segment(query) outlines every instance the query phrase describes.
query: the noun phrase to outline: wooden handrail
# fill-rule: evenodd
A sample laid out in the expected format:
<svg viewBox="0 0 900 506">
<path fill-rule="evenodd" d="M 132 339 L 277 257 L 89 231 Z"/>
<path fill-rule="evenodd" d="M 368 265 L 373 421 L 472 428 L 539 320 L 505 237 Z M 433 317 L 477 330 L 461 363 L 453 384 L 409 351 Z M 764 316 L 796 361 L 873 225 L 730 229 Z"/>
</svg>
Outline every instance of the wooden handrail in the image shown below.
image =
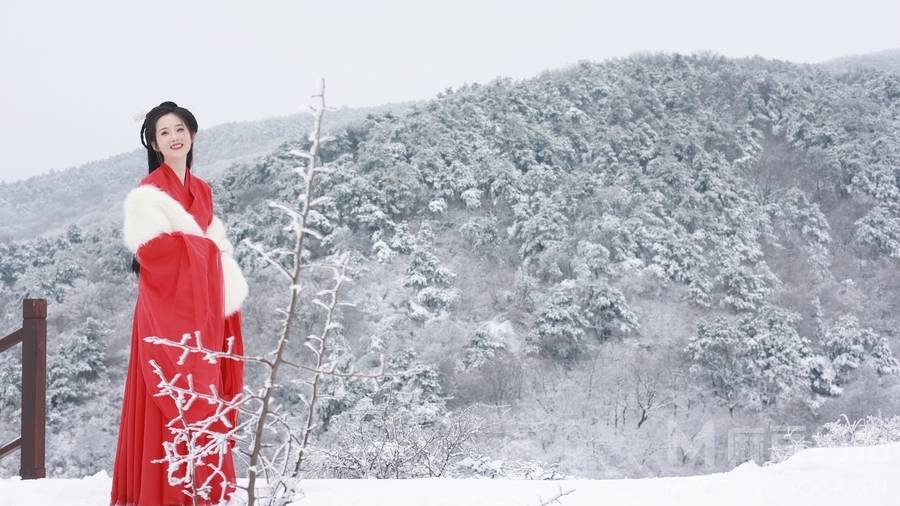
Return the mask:
<svg viewBox="0 0 900 506">
<path fill-rule="evenodd" d="M 22 341 L 22 329 L 20 328 L 0 340 L 0 353 Z"/>
<path fill-rule="evenodd" d="M 18 449 L 21 444 L 21 436 L 13 441 L 4 446 L 0 451 L 0 459 L 10 454 Z"/>
<path fill-rule="evenodd" d="M 21 342 L 22 346 L 22 388 L 21 433 L 20 437 L 0 448 L 0 459 L 20 449 L 20 475 L 22 479 L 33 479 L 46 477 L 45 462 L 46 390 L 46 333 L 47 299 L 24 299 L 23 304 L 23 326 L 0 340 L 0 353 Z"/>
</svg>

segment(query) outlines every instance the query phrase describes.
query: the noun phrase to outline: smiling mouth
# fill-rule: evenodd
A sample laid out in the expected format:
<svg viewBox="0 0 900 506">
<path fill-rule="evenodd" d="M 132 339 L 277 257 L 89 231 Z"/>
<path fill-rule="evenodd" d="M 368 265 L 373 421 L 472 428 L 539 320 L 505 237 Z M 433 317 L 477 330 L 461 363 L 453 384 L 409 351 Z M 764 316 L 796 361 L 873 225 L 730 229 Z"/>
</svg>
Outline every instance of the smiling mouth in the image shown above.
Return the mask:
<svg viewBox="0 0 900 506">
<path fill-rule="evenodd" d="M 172 146 L 171 145 L 171 149 L 179 149 L 184 146 L 182 145 L 184 144 L 176 144 Z"/>
</svg>

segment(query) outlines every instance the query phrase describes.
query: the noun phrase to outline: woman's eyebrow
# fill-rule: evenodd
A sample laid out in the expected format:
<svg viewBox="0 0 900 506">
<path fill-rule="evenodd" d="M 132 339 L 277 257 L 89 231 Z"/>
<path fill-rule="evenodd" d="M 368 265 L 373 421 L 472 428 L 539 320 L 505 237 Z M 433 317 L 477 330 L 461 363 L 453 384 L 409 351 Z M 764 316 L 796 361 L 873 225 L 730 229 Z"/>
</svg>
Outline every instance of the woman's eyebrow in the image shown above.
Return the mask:
<svg viewBox="0 0 900 506">
<path fill-rule="evenodd" d="M 170 127 L 163 127 L 158 130 L 159 131 L 167 130 Z M 182 123 L 180 123 L 173 126 L 177 127 L 182 126 L 183 128 L 184 124 Z"/>
</svg>

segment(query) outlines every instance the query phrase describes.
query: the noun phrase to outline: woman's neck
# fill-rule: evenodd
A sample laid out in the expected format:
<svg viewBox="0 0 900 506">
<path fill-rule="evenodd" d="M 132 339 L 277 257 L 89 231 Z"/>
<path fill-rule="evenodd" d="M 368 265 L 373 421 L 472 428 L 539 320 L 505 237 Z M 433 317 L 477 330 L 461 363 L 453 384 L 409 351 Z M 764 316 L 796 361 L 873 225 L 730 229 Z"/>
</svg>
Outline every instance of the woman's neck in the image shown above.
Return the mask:
<svg viewBox="0 0 900 506">
<path fill-rule="evenodd" d="M 166 160 L 166 164 L 173 169 L 183 185 L 185 179 L 186 165 L 186 159 L 181 159 L 179 160 Z"/>
</svg>

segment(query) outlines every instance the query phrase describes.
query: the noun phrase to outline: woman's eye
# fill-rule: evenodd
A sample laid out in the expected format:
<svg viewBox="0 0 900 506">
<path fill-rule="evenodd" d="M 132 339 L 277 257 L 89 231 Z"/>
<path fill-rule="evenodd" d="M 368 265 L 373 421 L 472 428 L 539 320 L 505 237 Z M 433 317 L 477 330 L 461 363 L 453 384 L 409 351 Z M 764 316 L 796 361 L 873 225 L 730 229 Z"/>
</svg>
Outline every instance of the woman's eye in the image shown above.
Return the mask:
<svg viewBox="0 0 900 506">
<path fill-rule="evenodd" d="M 164 132 L 160 134 L 160 135 L 164 136 L 168 134 L 168 132 Z"/>
</svg>

